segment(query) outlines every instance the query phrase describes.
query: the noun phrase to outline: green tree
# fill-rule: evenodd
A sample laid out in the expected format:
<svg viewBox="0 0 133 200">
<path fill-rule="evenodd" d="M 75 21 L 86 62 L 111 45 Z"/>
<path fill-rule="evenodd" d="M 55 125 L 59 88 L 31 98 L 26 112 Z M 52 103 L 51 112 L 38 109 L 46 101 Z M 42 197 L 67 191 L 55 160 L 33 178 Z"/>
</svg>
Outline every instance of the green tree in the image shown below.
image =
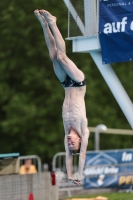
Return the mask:
<svg viewBox="0 0 133 200">
<path fill-rule="evenodd" d="M 0 2 L 1 10 L 0 25 L 1 23 L 0 39 L 1 37 L 0 46 L 1 51 L 0 54 L 0 130 L 1 137 L 0 144 L 0 153 L 16 152 L 20 152 L 21 155 L 36 154 L 40 156 L 43 161 L 50 163 L 53 155 L 58 152 L 64 151 L 64 133 L 62 119 L 62 105 L 64 97 L 64 90 L 54 74 L 46 45 L 44 40 L 42 28 L 35 17 L 33 13 L 35 9 L 45 9 L 50 11 L 53 15 L 57 16 L 57 23 L 64 38 L 67 38 L 67 9 L 62 0 L 56 1 L 33 0 L 32 2 L 24 0 L 6 0 Z M 70 41 L 66 41 L 67 50 L 67 54 L 77 65 L 85 73 L 87 81 L 87 91 L 85 100 L 86 102 L 87 114 L 89 126 L 95 126 L 101 123 L 105 124 L 110 128 L 122 128 L 128 129 L 130 127 L 121 110 L 117 104 L 113 96 L 89 54 L 76 54 L 72 53 Z M 133 100 L 132 86 L 133 68 L 131 63 L 123 63 L 112 66 L 115 70 L 129 94 L 129 95 Z M 101 145 L 103 149 L 111 148 L 113 143 L 118 148 L 126 148 L 132 146 L 132 139 L 125 136 L 111 136 L 110 142 L 108 145 L 108 138 L 103 136 Z M 94 141 L 93 134 L 91 134 L 88 149 L 94 149 Z M 119 145 L 117 145 L 119 140 Z"/>
</svg>

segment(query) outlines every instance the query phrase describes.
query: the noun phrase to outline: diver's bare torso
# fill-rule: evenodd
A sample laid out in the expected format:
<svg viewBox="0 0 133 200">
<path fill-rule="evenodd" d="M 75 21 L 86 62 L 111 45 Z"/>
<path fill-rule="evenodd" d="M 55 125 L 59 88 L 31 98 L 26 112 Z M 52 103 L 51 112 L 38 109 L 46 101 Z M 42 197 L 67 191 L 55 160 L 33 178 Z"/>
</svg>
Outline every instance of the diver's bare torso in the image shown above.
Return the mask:
<svg viewBox="0 0 133 200">
<path fill-rule="evenodd" d="M 65 90 L 65 97 L 62 109 L 62 114 L 64 126 L 66 136 L 67 135 L 71 132 L 70 131 L 71 128 L 77 132 L 80 137 L 82 137 L 83 133 L 84 133 L 83 129 L 87 128 L 87 124 L 86 111 L 84 99 L 85 94 L 86 90 L 86 86 L 81 86 L 83 87 L 70 87 L 64 88 Z"/>
</svg>

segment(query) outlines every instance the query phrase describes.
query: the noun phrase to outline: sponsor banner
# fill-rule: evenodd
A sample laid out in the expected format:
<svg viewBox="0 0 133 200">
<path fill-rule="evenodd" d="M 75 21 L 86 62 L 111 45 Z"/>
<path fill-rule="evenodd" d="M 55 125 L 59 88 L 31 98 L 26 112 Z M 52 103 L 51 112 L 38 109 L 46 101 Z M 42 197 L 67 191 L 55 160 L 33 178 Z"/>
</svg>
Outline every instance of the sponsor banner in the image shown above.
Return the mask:
<svg viewBox="0 0 133 200">
<path fill-rule="evenodd" d="M 92 152 L 87 152 L 85 165 L 84 172 L 84 187 L 85 189 L 90 188 L 104 188 L 119 187 L 123 188 L 124 187 L 128 187 L 133 184 L 133 151 L 132 149 L 128 149 L 126 150 L 119 150 Z"/>
<path fill-rule="evenodd" d="M 118 62 L 132 61 L 133 59 L 133 0 L 101 0 L 100 2 L 99 0 L 100 9 L 99 7 L 100 12 L 99 21 L 99 35 L 101 46 L 103 64 L 113 63 Z"/>
</svg>

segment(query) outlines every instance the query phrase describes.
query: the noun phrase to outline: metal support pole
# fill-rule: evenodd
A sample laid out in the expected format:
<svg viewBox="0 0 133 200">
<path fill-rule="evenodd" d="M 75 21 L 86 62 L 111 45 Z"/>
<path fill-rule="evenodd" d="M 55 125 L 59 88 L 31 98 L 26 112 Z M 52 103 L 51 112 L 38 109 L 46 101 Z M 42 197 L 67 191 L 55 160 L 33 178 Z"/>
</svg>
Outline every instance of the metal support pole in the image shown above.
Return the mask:
<svg viewBox="0 0 133 200">
<path fill-rule="evenodd" d="M 100 149 L 100 135 L 99 137 L 100 133 L 97 131 L 96 130 L 94 135 L 95 141 L 95 151 L 101 150 Z"/>
<path fill-rule="evenodd" d="M 101 124 L 97 126 L 96 125 L 95 132 L 95 149 L 96 151 L 100 150 L 100 132 L 103 132 L 107 130 L 107 127 L 105 125 Z"/>
<path fill-rule="evenodd" d="M 107 64 L 103 65 L 102 62 L 102 57 L 101 52 L 91 51 L 90 53 L 93 59 L 101 73 L 109 87 L 118 103 L 127 119 L 133 130 L 133 105 L 132 101 L 131 101 L 122 85 L 115 73 L 111 66 L 112 65 Z"/>
</svg>

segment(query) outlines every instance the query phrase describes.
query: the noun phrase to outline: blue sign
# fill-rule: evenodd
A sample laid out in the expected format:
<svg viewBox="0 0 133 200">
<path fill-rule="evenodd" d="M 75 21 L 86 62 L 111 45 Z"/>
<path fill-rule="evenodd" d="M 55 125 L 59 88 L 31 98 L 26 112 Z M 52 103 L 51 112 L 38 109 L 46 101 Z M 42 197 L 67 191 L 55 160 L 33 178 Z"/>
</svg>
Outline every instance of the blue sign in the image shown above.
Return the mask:
<svg viewBox="0 0 133 200">
<path fill-rule="evenodd" d="M 99 2 L 100 6 L 99 11 L 100 9 L 100 14 L 99 19 L 100 17 L 99 26 L 99 34 L 102 53 L 102 58 L 103 64 L 113 63 L 118 62 L 132 61 L 133 59 L 133 0 L 102 0 Z"/>
<path fill-rule="evenodd" d="M 126 149 L 124 150 L 105 151 L 93 152 L 87 152 L 85 165 L 84 172 L 84 187 L 85 189 L 92 188 L 109 188 L 116 187 L 123 188 L 128 187 L 133 184 L 133 149 Z"/>
</svg>

